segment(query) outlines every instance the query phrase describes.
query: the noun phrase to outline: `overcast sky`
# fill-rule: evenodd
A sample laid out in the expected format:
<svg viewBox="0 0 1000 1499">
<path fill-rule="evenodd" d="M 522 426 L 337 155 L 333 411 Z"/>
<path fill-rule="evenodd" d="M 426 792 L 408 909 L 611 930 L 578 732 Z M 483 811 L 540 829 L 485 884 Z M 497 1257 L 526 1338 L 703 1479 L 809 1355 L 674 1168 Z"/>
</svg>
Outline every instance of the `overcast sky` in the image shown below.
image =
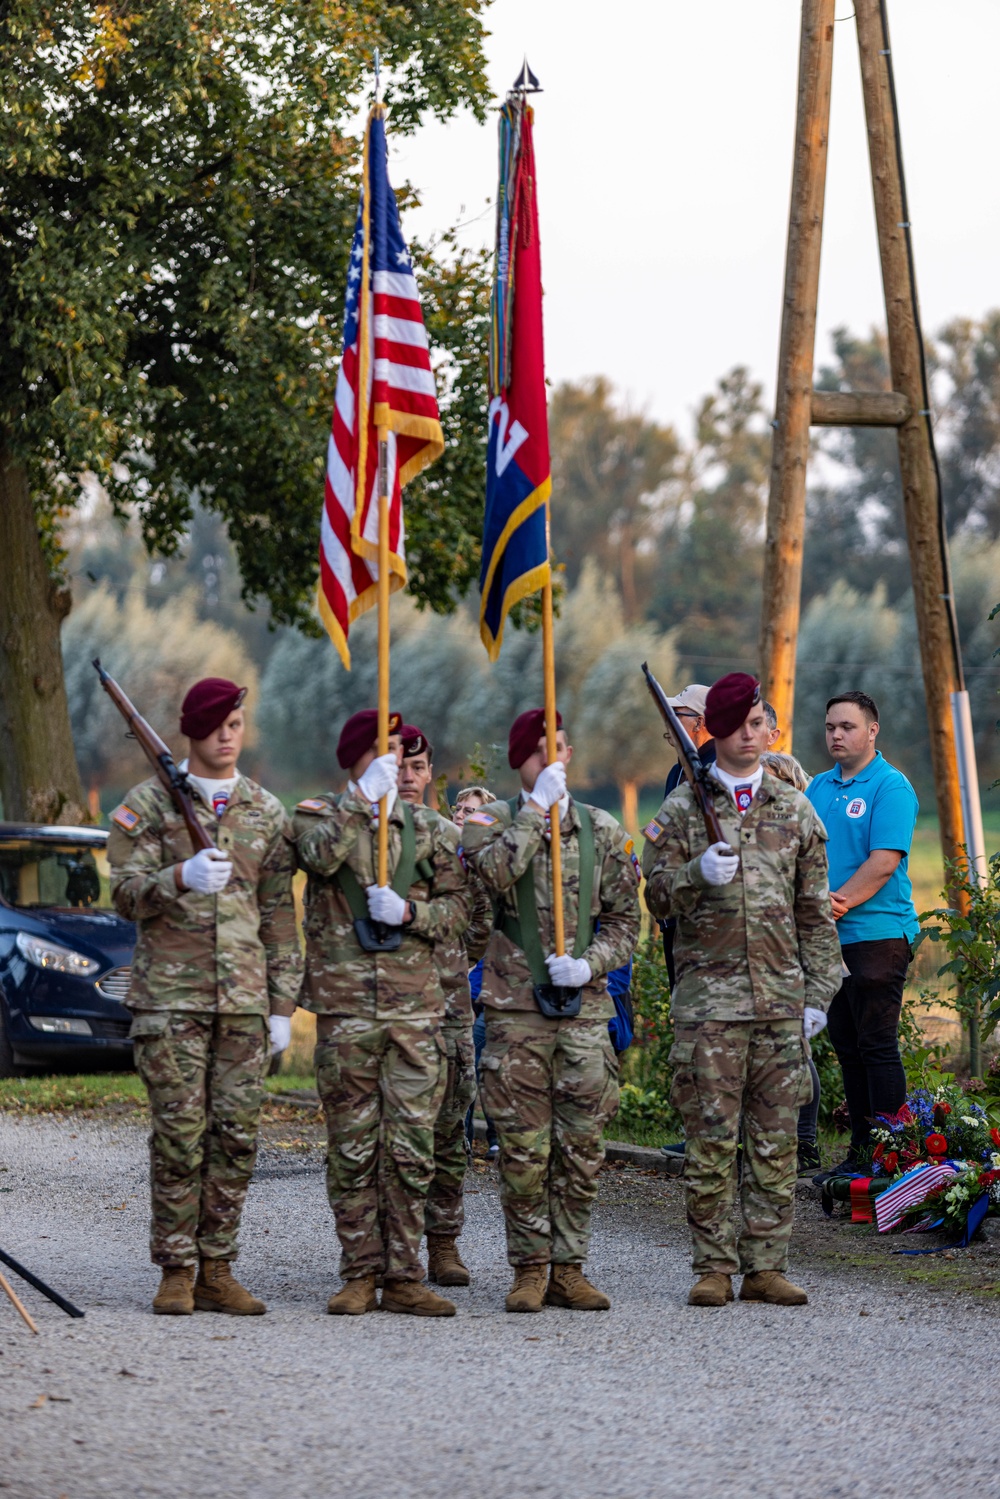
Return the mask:
<svg viewBox="0 0 1000 1499">
<path fill-rule="evenodd" d="M 554 381 L 604 372 L 636 403 L 687 431 L 696 400 L 732 365 L 745 362 L 773 396 L 793 144 L 800 5 L 794 0 L 496 0 L 488 13 L 490 82 L 501 97 L 527 56 L 545 91 L 535 99 L 548 374 Z M 1000 302 L 1000 195 L 996 167 L 1000 105 L 996 82 L 1000 43 L 1000 0 L 890 0 L 889 12 L 924 329 L 931 333 L 953 315 L 979 316 Z M 838 0 L 831 129 L 817 345 L 818 362 L 827 358 L 830 330 L 842 322 L 861 332 L 883 319 L 852 0 Z M 492 243 L 496 158 L 496 118 L 481 128 L 466 115 L 446 125 L 430 125 L 394 150 L 393 177 L 419 186 L 424 205 L 409 217 L 411 233 L 466 221 L 462 241 Z"/>
</svg>

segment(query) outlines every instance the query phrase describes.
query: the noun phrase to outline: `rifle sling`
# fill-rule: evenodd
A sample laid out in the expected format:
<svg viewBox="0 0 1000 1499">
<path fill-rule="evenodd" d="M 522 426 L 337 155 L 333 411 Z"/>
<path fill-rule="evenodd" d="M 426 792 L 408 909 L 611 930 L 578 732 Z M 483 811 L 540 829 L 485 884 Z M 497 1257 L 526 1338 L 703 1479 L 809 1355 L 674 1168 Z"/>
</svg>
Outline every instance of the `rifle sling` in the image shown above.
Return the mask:
<svg viewBox="0 0 1000 1499">
<path fill-rule="evenodd" d="M 415 857 L 415 827 L 409 805 L 400 799 L 402 816 L 401 849 L 399 862 L 391 882 L 391 887 L 401 898 L 406 898 L 414 882 L 415 875 L 419 872 L 422 878 L 429 880 L 433 877 L 433 868 L 428 860 L 421 860 L 418 866 Z M 354 872 L 345 861 L 333 875 L 333 879 L 342 891 L 355 921 L 367 920 L 369 915 L 366 895 Z"/>
<path fill-rule="evenodd" d="M 534 857 L 515 884 L 517 916 L 504 912 L 497 924 L 501 931 L 524 952 L 534 985 L 548 985 L 550 981 L 540 938 L 533 866 Z M 593 823 L 589 809 L 576 803 L 581 825 L 578 836 L 579 856 L 579 897 L 577 927 L 572 956 L 581 958 L 593 940 L 594 928 L 591 908 L 596 857 Z M 509 804 L 515 817 L 518 809 L 516 798 Z"/>
</svg>

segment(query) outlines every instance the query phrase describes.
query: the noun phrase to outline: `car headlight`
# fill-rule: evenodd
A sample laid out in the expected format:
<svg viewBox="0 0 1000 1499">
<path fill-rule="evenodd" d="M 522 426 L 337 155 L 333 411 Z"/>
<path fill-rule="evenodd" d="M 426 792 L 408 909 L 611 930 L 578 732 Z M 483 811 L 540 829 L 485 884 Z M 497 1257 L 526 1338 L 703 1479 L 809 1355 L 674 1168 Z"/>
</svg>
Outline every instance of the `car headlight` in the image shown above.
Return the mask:
<svg viewBox="0 0 1000 1499">
<path fill-rule="evenodd" d="M 60 1034 L 85 1035 L 89 1036 L 93 1034 L 92 1028 L 89 1022 L 84 1019 L 72 1017 L 42 1016 L 28 1016 L 29 1022 L 33 1028 L 45 1033 Z"/>
<path fill-rule="evenodd" d="M 29 962 L 41 969 L 74 975 L 80 977 L 88 977 L 97 972 L 102 966 L 99 962 L 65 946 L 41 938 L 35 934 L 19 931 L 16 937 L 16 948 Z"/>
</svg>

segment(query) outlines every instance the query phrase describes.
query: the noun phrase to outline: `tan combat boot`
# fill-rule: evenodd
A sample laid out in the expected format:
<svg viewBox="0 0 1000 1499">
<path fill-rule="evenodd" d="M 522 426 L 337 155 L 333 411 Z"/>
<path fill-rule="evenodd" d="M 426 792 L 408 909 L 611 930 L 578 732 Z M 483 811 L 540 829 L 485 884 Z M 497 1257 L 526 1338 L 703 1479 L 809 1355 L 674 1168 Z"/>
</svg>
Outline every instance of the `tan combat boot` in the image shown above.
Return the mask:
<svg viewBox="0 0 1000 1499">
<path fill-rule="evenodd" d="M 375 1273 L 370 1273 L 359 1277 L 347 1280 L 340 1290 L 330 1298 L 327 1309 L 328 1313 L 334 1315 L 361 1315 L 378 1309 L 378 1302 Z"/>
<path fill-rule="evenodd" d="M 596 1311 L 610 1309 L 610 1299 L 594 1287 L 584 1275 L 579 1264 L 552 1264 L 545 1300 L 545 1304 L 576 1310 Z"/>
<path fill-rule="evenodd" d="M 185 1315 L 192 1314 L 195 1306 L 193 1292 L 195 1280 L 195 1266 L 169 1266 L 162 1268 L 161 1282 L 153 1302 L 153 1313 L 164 1315 Z"/>
<path fill-rule="evenodd" d="M 543 1264 L 529 1264 L 515 1267 L 515 1278 L 513 1287 L 507 1296 L 505 1306 L 507 1312 L 538 1312 L 542 1310 L 545 1295 L 548 1267 Z"/>
<path fill-rule="evenodd" d="M 689 1293 L 688 1304 L 694 1306 L 721 1306 L 733 1301 L 732 1276 L 721 1272 L 710 1272 L 701 1276 Z"/>
<path fill-rule="evenodd" d="M 460 1257 L 455 1236 L 441 1234 L 428 1234 L 428 1280 L 442 1286 L 468 1286 L 470 1282 L 470 1273 Z"/>
<path fill-rule="evenodd" d="M 431 1317 L 449 1317 L 456 1315 L 456 1307 L 451 1301 L 439 1296 L 421 1282 L 410 1280 L 393 1280 L 387 1278 L 382 1295 L 381 1306 L 384 1311 Z"/>
<path fill-rule="evenodd" d="M 780 1271 L 759 1271 L 744 1275 L 739 1295 L 740 1301 L 761 1302 L 784 1306 L 797 1306 L 807 1304 L 808 1299 L 806 1292 L 789 1281 Z"/>
<path fill-rule="evenodd" d="M 222 1259 L 210 1259 L 202 1258 L 194 1291 L 194 1304 L 196 1309 L 204 1311 L 216 1311 L 233 1315 L 263 1315 L 266 1311 L 266 1305 L 252 1295 L 233 1277 L 229 1261 Z"/>
</svg>

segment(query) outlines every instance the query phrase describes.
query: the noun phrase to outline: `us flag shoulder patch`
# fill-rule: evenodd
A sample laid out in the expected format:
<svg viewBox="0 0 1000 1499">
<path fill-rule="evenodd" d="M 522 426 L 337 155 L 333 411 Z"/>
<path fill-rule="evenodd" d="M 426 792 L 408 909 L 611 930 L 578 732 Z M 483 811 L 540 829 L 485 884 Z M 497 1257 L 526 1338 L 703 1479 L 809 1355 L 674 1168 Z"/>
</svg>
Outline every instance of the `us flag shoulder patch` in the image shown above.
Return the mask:
<svg viewBox="0 0 1000 1499">
<path fill-rule="evenodd" d="M 134 831 L 141 821 L 141 816 L 126 805 L 122 803 L 111 816 L 111 820 L 125 831 L 130 832 Z"/>
<path fill-rule="evenodd" d="M 486 826 L 492 826 L 499 820 L 495 817 L 482 811 L 477 811 L 466 817 L 466 822 Z"/>
<path fill-rule="evenodd" d="M 300 801 L 297 805 L 296 810 L 310 812 L 320 812 L 325 810 L 326 804 L 320 799 L 311 798 Z"/>
<path fill-rule="evenodd" d="M 642 829 L 642 836 L 647 840 L 656 843 L 664 830 L 660 824 L 654 818 Z"/>
</svg>

